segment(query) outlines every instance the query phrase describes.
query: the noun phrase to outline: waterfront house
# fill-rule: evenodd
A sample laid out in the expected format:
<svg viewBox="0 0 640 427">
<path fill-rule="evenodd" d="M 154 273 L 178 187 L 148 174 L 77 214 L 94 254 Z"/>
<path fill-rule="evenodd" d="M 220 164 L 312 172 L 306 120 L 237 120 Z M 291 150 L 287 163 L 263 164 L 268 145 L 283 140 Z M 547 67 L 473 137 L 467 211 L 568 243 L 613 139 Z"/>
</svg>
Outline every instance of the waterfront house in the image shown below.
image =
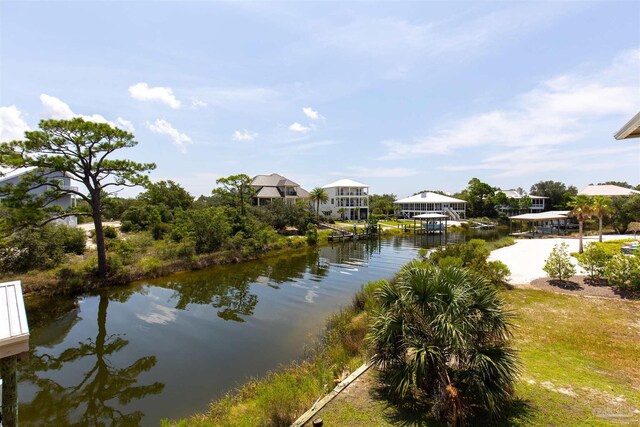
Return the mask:
<svg viewBox="0 0 640 427">
<path fill-rule="evenodd" d="M 511 203 L 505 205 L 497 206 L 496 209 L 500 212 L 505 213 L 508 215 L 515 215 L 523 212 L 523 210 L 519 208 L 519 203 L 522 198 L 527 197 L 531 200 L 531 205 L 528 209 L 528 213 L 539 213 L 545 211 L 545 201 L 548 197 L 526 194 L 528 193 L 521 188 L 505 190 L 497 190 L 503 193 L 509 198 Z"/>
<path fill-rule="evenodd" d="M 320 211 L 323 215 L 336 218 L 342 218 L 354 220 L 366 219 L 368 215 L 369 195 L 369 188 L 367 184 L 360 183 L 349 179 L 341 179 L 332 183 L 322 186 L 328 196 L 327 202 L 320 204 Z"/>
<path fill-rule="evenodd" d="M 64 173 L 55 171 L 46 174 L 48 180 L 52 185 L 42 185 L 27 192 L 35 197 L 44 196 L 44 193 L 53 189 L 53 185 L 56 185 L 57 180 L 60 188 L 69 190 L 78 191 L 78 187 L 73 186 L 70 178 Z M 7 173 L 0 178 L 0 189 L 5 187 L 10 190 L 11 186 L 19 185 L 26 173 L 33 172 L 36 168 L 27 168 Z M 63 194 L 59 198 L 48 201 L 45 207 L 58 207 L 65 211 L 75 207 L 76 205 L 76 197 L 71 194 Z M 73 226 L 77 225 L 77 217 L 75 215 L 61 219 L 55 221 L 58 223 Z M 0 194 L 0 199 L 2 199 L 2 194 Z"/>
<path fill-rule="evenodd" d="M 268 175 L 258 175 L 253 178 L 251 185 L 255 192 L 252 198 L 252 204 L 256 206 L 265 206 L 273 200 L 280 199 L 284 201 L 288 204 L 293 204 L 298 200 L 302 200 L 308 203 L 309 193 L 296 183 L 276 173 Z"/>
<path fill-rule="evenodd" d="M 452 220 L 460 220 L 466 218 L 466 201 L 437 193 L 429 192 L 423 192 L 397 201 L 393 203 L 400 207 L 403 218 L 411 218 L 417 215 L 426 214 L 440 214 L 445 215 Z"/>
<path fill-rule="evenodd" d="M 595 196 L 604 196 L 608 197 L 625 196 L 632 196 L 640 193 L 640 191 L 635 190 L 615 185 L 606 184 L 608 185 L 602 185 L 589 185 L 584 188 L 578 192 L 578 195 Z"/>
</svg>

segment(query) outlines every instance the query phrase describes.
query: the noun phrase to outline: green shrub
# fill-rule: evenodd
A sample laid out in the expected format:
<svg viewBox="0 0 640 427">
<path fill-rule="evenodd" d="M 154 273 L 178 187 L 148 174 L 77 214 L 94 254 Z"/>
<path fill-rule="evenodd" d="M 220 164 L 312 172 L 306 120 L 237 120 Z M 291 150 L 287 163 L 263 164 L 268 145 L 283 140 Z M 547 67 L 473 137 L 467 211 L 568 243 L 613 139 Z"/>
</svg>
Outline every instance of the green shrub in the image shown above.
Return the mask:
<svg viewBox="0 0 640 427">
<path fill-rule="evenodd" d="M 104 237 L 110 239 L 114 239 L 118 237 L 118 232 L 116 228 L 112 226 L 105 226 L 103 230 L 104 234 Z"/>
<path fill-rule="evenodd" d="M 106 242 L 107 254 L 114 253 L 118 256 L 118 258 L 123 265 L 129 265 L 133 263 L 135 258 L 136 250 L 129 240 L 113 239 Z"/>
<path fill-rule="evenodd" d="M 640 255 L 627 255 L 619 253 L 614 256 L 609 261 L 604 271 L 604 276 L 611 285 L 624 289 L 630 289 L 640 291 Z"/>
<path fill-rule="evenodd" d="M 58 265 L 63 261 L 65 254 L 65 235 L 57 225 L 50 224 L 41 228 L 33 229 L 24 229 L 17 232 L 2 241 L 0 245 L 0 270 L 7 272 L 20 272 L 35 269 L 45 269 L 52 268 Z"/>
<path fill-rule="evenodd" d="M 585 269 L 592 279 L 601 278 L 603 277 L 607 265 L 614 255 L 614 254 L 607 250 L 604 245 L 602 245 L 596 242 L 591 242 L 586 245 L 582 254 L 577 254 L 576 257 L 580 266 Z"/>
<path fill-rule="evenodd" d="M 318 232 L 316 227 L 313 223 L 309 223 L 307 226 L 306 237 L 308 245 L 316 245 L 318 241 Z"/>
<path fill-rule="evenodd" d="M 123 269 L 123 264 L 122 260 L 117 253 L 111 253 L 107 252 L 106 256 L 107 260 L 107 269 L 110 276 L 118 272 Z M 96 254 L 87 260 L 82 267 L 85 272 L 89 275 L 94 277 L 98 277 L 98 259 Z"/>
<path fill-rule="evenodd" d="M 75 253 L 73 254 L 81 255 L 85 252 L 87 239 L 86 234 L 82 229 L 75 227 L 59 226 L 59 230 L 63 233 L 63 241 L 64 251 L 67 253 Z"/>
<path fill-rule="evenodd" d="M 464 261 L 459 257 L 447 256 L 438 260 L 438 265 L 440 268 L 451 267 L 463 267 Z"/>
<path fill-rule="evenodd" d="M 503 285 L 507 283 L 507 280 L 511 273 L 507 265 L 502 262 L 498 260 L 489 261 L 482 267 L 476 271 L 486 278 L 490 283 L 498 285 Z"/>
<path fill-rule="evenodd" d="M 561 243 L 554 246 L 549 257 L 546 261 L 543 270 L 552 278 L 563 281 L 567 279 L 575 274 L 575 266 L 571 263 L 571 258 L 568 252 L 568 245 L 565 243 Z"/>
</svg>

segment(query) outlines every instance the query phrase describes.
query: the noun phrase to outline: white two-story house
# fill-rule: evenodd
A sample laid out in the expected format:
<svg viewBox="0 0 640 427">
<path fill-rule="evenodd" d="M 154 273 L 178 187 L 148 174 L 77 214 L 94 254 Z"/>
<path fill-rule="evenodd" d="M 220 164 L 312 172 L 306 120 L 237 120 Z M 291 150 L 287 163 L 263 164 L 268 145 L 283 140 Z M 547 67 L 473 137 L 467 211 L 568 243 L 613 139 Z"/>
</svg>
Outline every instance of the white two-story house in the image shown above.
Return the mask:
<svg viewBox="0 0 640 427">
<path fill-rule="evenodd" d="M 397 200 L 394 204 L 400 207 L 403 218 L 411 218 L 417 215 L 431 213 L 446 215 L 452 220 L 460 220 L 466 218 L 466 201 L 437 193 L 429 192 L 424 192 L 403 199 Z"/>
<path fill-rule="evenodd" d="M 359 220 L 368 218 L 369 196 L 369 186 L 349 179 L 341 179 L 332 183 L 325 185 L 322 187 L 326 192 L 328 196 L 327 202 L 320 204 L 320 211 L 323 215 L 335 218 L 342 218 L 352 220 Z"/>
<path fill-rule="evenodd" d="M 509 215 L 514 215 L 522 212 L 522 209 L 515 207 L 521 199 L 528 195 L 531 201 L 531 205 L 527 213 L 539 213 L 545 211 L 545 201 L 547 197 L 526 194 L 528 193 L 521 188 L 505 190 L 498 190 L 503 193 L 513 202 L 512 205 L 505 205 L 496 207 L 499 212 L 503 212 Z"/>
</svg>

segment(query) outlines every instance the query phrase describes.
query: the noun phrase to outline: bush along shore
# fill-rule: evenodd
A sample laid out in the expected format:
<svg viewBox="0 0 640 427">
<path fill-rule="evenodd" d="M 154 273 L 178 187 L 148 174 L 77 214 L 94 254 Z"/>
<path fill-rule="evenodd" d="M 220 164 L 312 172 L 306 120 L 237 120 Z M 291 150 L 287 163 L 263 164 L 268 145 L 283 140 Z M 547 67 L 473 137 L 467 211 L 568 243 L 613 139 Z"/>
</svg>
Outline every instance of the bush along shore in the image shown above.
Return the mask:
<svg viewBox="0 0 640 427">
<path fill-rule="evenodd" d="M 397 288 L 395 279 L 390 282 L 383 280 L 366 284 L 354 296 L 351 304 L 329 318 L 326 329 L 320 341 L 307 350 L 304 358 L 271 372 L 262 378 L 252 380 L 212 403 L 206 411 L 183 420 L 163 420 L 163 426 L 229 426 L 234 425 L 285 426 L 289 425 L 324 395 L 372 356 L 372 348 L 382 345 L 375 339 L 376 333 L 370 333 L 372 324 L 384 318 L 383 297 Z M 446 271 L 450 274 L 472 275 L 473 288 L 482 294 L 482 300 L 492 306 L 501 304 L 495 290 L 502 289 L 509 271 L 504 265 L 488 262 L 489 248 L 483 240 L 474 240 L 468 243 L 453 245 L 436 250 L 428 259 L 412 262 L 399 273 L 399 277 L 404 277 L 403 273 L 416 267 Z M 433 420 L 436 416 L 450 417 L 434 408 L 427 416 Z M 409 384 L 404 390 L 416 389 L 417 395 L 402 397 L 412 400 L 420 394 L 416 384 Z M 507 362 L 513 364 L 513 372 L 517 371 L 511 350 L 507 350 Z M 388 389 L 390 398 L 397 399 L 399 395 Z M 513 380 L 503 377 L 503 385 L 510 384 Z M 468 414 L 470 407 L 465 406 L 463 411 Z M 486 337 L 494 343 L 497 337 Z M 504 239 L 503 245 L 514 243 Z M 501 339 L 509 337 L 500 332 Z M 461 304 L 470 309 L 469 304 Z M 499 326 L 496 331 L 504 331 Z"/>
<path fill-rule="evenodd" d="M 25 252 L 31 255 L 36 253 L 35 260 L 41 268 L 13 269 L 1 275 L 0 280 L 21 280 L 25 294 L 51 295 L 74 294 L 95 290 L 104 286 L 123 285 L 137 280 L 148 279 L 166 276 L 176 272 L 202 269 L 220 265 L 247 261 L 294 251 L 305 251 L 316 245 L 326 244 L 329 232 L 322 230 L 316 232 L 312 244 L 305 236 L 281 236 L 274 232 L 261 242 L 237 241 L 235 245 L 230 245 L 213 252 L 196 253 L 193 242 L 189 241 L 154 240 L 148 232 L 121 233 L 114 230 L 107 232 L 113 237 L 107 237 L 108 259 L 111 274 L 105 279 L 100 279 L 96 276 L 97 264 L 95 251 L 76 249 L 85 245 L 84 236 L 78 238 L 73 228 L 62 226 L 49 226 L 37 231 Z M 71 251 L 64 250 L 66 243 L 55 242 L 52 235 L 63 235 L 70 233 L 81 242 Z"/>
</svg>

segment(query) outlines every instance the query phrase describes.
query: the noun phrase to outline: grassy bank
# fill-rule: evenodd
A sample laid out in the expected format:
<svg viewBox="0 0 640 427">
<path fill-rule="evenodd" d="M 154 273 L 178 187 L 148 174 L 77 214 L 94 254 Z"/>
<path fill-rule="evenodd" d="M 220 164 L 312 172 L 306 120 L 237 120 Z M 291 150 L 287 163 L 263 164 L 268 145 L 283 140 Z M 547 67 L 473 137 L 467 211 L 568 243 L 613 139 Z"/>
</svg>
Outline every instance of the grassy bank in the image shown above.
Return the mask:
<svg viewBox="0 0 640 427">
<path fill-rule="evenodd" d="M 514 340 L 523 364 L 523 372 L 516 386 L 517 402 L 499 425 L 589 425 L 593 426 L 618 424 L 637 425 L 640 421 L 640 332 L 640 302 L 587 298 L 562 295 L 538 290 L 515 289 L 501 291 L 501 295 L 516 315 Z M 326 425 L 375 426 L 389 426 L 401 424 L 440 425 L 426 416 L 390 405 L 379 392 L 377 382 L 373 379 L 363 398 L 351 397 L 337 400 L 319 413 Z"/>
<path fill-rule="evenodd" d="M 205 254 L 195 254 L 184 245 L 163 240 L 153 240 L 148 232 L 124 233 L 118 238 L 108 241 L 108 253 L 112 274 L 105 280 L 100 280 L 95 277 L 97 265 L 95 250 L 88 250 L 82 255 L 69 256 L 65 262 L 58 267 L 46 270 L 34 270 L 23 273 L 0 275 L 0 280 L 21 280 L 25 294 L 49 295 L 75 294 L 94 290 L 102 286 L 122 285 L 137 280 L 157 278 L 181 271 L 196 270 L 219 265 L 242 262 L 293 251 L 306 250 L 308 246 L 306 239 L 300 236 L 279 236 L 263 246 L 258 247 L 229 249 Z M 330 231 L 321 229 L 318 233 L 318 245 L 327 244 Z"/>
<path fill-rule="evenodd" d="M 175 243 L 164 240 L 153 240 L 147 232 L 123 233 L 118 240 L 108 240 L 108 255 L 112 273 L 106 280 L 98 280 L 96 276 L 97 262 L 95 250 L 88 250 L 82 255 L 69 256 L 63 264 L 55 268 L 44 270 L 33 270 L 23 273 L 7 273 L 0 276 L 0 280 L 21 280 L 25 294 L 53 295 L 68 294 L 75 294 L 94 290 L 102 286 L 122 285 L 138 280 L 162 277 L 181 271 L 196 270 L 227 264 L 254 260 L 267 256 L 276 255 L 292 251 L 306 250 L 309 246 L 304 236 L 279 236 L 268 243 L 259 247 L 240 247 L 203 254 L 195 254 L 181 243 Z M 331 230 L 318 230 L 318 239 L 316 246 L 329 245 L 328 237 L 334 232 Z M 397 234 L 394 230 L 382 232 L 383 235 L 390 236 Z"/>
</svg>

